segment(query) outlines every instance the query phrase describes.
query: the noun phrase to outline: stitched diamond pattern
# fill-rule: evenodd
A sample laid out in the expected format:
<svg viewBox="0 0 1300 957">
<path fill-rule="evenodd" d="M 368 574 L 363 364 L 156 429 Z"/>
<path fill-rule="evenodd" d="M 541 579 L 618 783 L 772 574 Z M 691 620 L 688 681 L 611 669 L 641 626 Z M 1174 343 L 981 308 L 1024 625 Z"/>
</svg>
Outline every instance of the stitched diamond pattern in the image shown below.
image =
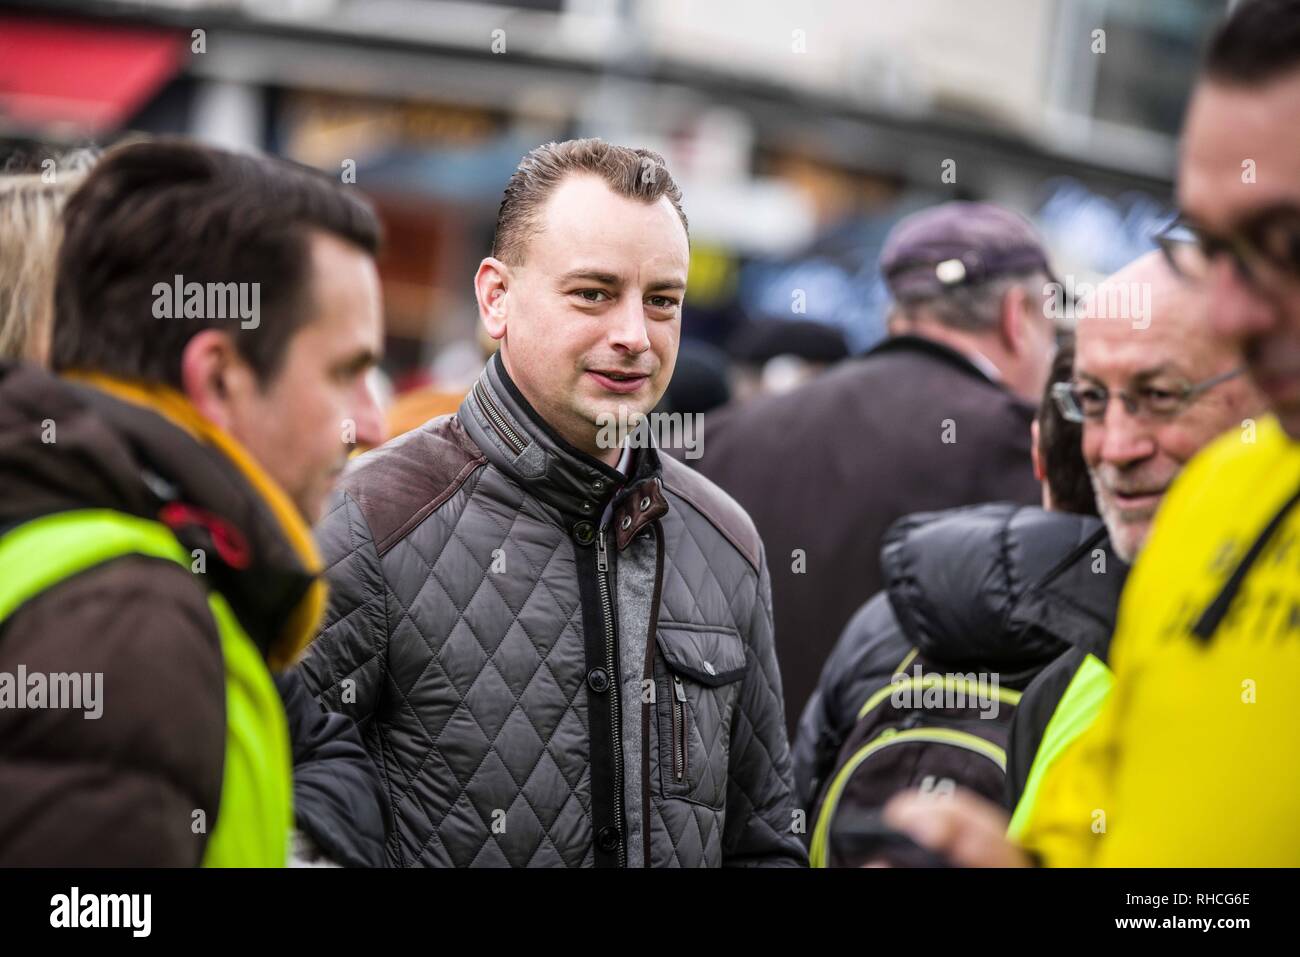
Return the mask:
<svg viewBox="0 0 1300 957">
<path fill-rule="evenodd" d="M 340 496 L 318 532 L 329 565 L 333 599 L 323 632 L 303 665 L 309 681 L 330 707 L 347 712 L 342 683 L 351 678 L 359 699 L 376 701 L 374 715 L 360 715 L 363 733 L 386 781 L 394 819 L 389 848 L 392 863 L 409 866 L 590 866 L 593 862 L 585 656 L 573 544 L 555 514 L 490 465 L 481 468 L 431 514 L 379 558 L 357 502 Z M 742 682 L 699 696 L 690 729 L 692 755 L 703 755 L 701 791 L 726 794 L 725 811 L 661 794 L 657 721 L 650 728 L 651 845 L 655 866 L 717 866 L 728 855 L 761 857 L 760 844 L 796 863 L 802 851 L 789 830 L 789 765 L 770 630 L 770 599 L 742 554 L 688 504 L 672 495 L 663 526 L 666 547 L 659 622 L 732 628 L 746 641 L 749 670 Z"/>
</svg>

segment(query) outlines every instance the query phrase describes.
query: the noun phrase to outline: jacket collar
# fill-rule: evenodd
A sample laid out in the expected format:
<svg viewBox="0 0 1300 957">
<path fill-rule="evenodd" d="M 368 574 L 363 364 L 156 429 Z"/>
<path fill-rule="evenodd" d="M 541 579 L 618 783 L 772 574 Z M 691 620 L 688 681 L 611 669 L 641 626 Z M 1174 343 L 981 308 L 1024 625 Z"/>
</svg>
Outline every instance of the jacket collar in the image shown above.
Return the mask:
<svg viewBox="0 0 1300 957">
<path fill-rule="evenodd" d="M 1130 567 L 1112 550 L 1105 526 L 1101 525 L 1027 588 L 1008 614 L 1008 625 L 1020 634 L 1038 633 L 1050 636 L 1107 661 L 1110 641 L 1114 630 L 1120 597 Z"/>
<path fill-rule="evenodd" d="M 918 352 L 928 354 L 957 368 L 970 375 L 1004 389 L 1000 374 L 992 374 L 969 356 L 948 345 L 926 337 L 912 334 L 900 334 L 886 339 L 864 354 L 864 357 L 893 352 L 906 351 Z M 982 362 L 992 366 L 990 361 L 980 355 Z M 997 373 L 996 367 L 992 369 Z"/>
<path fill-rule="evenodd" d="M 203 417 L 181 393 L 161 384 L 129 381 L 93 373 L 69 372 L 63 378 L 83 384 L 86 401 L 114 429 L 128 436 L 142 458 L 142 477 L 154 494 L 158 519 L 168 526 L 187 549 L 204 548 L 206 573 L 234 610 L 238 620 L 275 669 L 289 666 L 315 636 L 324 610 L 327 588 L 319 573 L 323 567 L 309 527 L 281 487 L 266 473 L 235 438 Z"/>
<path fill-rule="evenodd" d="M 659 480 L 661 468 L 658 450 L 653 447 L 634 449 L 627 475 L 572 446 L 545 421 L 524 397 L 510 377 L 499 352 L 493 356 L 460 407 L 459 418 L 472 439 L 492 463 L 526 491 L 560 512 L 565 524 L 581 543 L 594 532 L 607 504 L 614 503 L 613 523 L 620 549 L 645 526 L 668 511 Z"/>
</svg>

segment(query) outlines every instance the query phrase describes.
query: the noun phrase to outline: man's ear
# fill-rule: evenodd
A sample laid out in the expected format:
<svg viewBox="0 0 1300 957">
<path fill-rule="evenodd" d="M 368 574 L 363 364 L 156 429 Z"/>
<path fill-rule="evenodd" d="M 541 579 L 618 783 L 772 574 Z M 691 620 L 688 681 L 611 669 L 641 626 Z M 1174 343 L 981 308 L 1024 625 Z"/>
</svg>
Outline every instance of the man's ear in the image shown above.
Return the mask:
<svg viewBox="0 0 1300 957">
<path fill-rule="evenodd" d="M 1032 318 L 1029 313 L 1030 305 L 1024 289 L 1019 286 L 1013 286 L 1004 294 L 1001 304 L 999 327 L 1000 338 L 1005 349 L 1013 356 L 1019 356 L 1030 344 L 1028 340 L 1029 333 L 1028 324 Z"/>
<path fill-rule="evenodd" d="M 223 429 L 230 430 L 233 416 L 232 401 L 247 386 L 245 381 L 252 372 L 239 355 L 230 335 L 226 331 L 210 328 L 199 332 L 186 343 L 181 356 L 181 374 L 182 390 L 201 415 Z"/>
<path fill-rule="evenodd" d="M 481 320 L 488 335 L 493 339 L 500 340 L 505 336 L 507 327 L 507 296 L 511 278 L 509 266 L 494 257 L 487 257 L 481 262 L 475 277 L 474 285 Z"/>
</svg>

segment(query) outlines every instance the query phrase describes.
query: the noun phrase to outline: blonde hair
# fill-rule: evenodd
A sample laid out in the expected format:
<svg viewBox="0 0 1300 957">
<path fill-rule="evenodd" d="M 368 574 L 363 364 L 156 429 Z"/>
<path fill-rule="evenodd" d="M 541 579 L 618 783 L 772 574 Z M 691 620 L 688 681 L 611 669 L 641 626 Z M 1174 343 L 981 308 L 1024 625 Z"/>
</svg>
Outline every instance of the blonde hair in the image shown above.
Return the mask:
<svg viewBox="0 0 1300 957">
<path fill-rule="evenodd" d="M 0 176 L 0 359 L 21 359 L 45 364 L 48 358 L 53 315 L 53 292 L 59 243 L 62 233 L 60 214 L 64 203 L 84 178 L 96 156 L 88 151 L 77 151 L 52 163 L 46 163 L 44 172 Z"/>
</svg>

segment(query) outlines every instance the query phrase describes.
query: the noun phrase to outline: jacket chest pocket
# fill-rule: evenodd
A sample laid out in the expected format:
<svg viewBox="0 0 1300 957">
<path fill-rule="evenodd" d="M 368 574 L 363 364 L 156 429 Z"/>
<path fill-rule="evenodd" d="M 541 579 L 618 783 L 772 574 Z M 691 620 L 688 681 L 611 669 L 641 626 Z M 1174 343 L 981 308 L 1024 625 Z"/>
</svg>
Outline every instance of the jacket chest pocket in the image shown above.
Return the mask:
<svg viewBox="0 0 1300 957">
<path fill-rule="evenodd" d="M 718 809 L 725 805 L 732 719 L 746 667 L 745 645 L 736 631 L 726 628 L 680 627 L 662 624 L 657 636 L 659 654 L 655 656 L 655 707 L 658 742 L 657 752 L 662 796 L 683 798 Z"/>
</svg>

